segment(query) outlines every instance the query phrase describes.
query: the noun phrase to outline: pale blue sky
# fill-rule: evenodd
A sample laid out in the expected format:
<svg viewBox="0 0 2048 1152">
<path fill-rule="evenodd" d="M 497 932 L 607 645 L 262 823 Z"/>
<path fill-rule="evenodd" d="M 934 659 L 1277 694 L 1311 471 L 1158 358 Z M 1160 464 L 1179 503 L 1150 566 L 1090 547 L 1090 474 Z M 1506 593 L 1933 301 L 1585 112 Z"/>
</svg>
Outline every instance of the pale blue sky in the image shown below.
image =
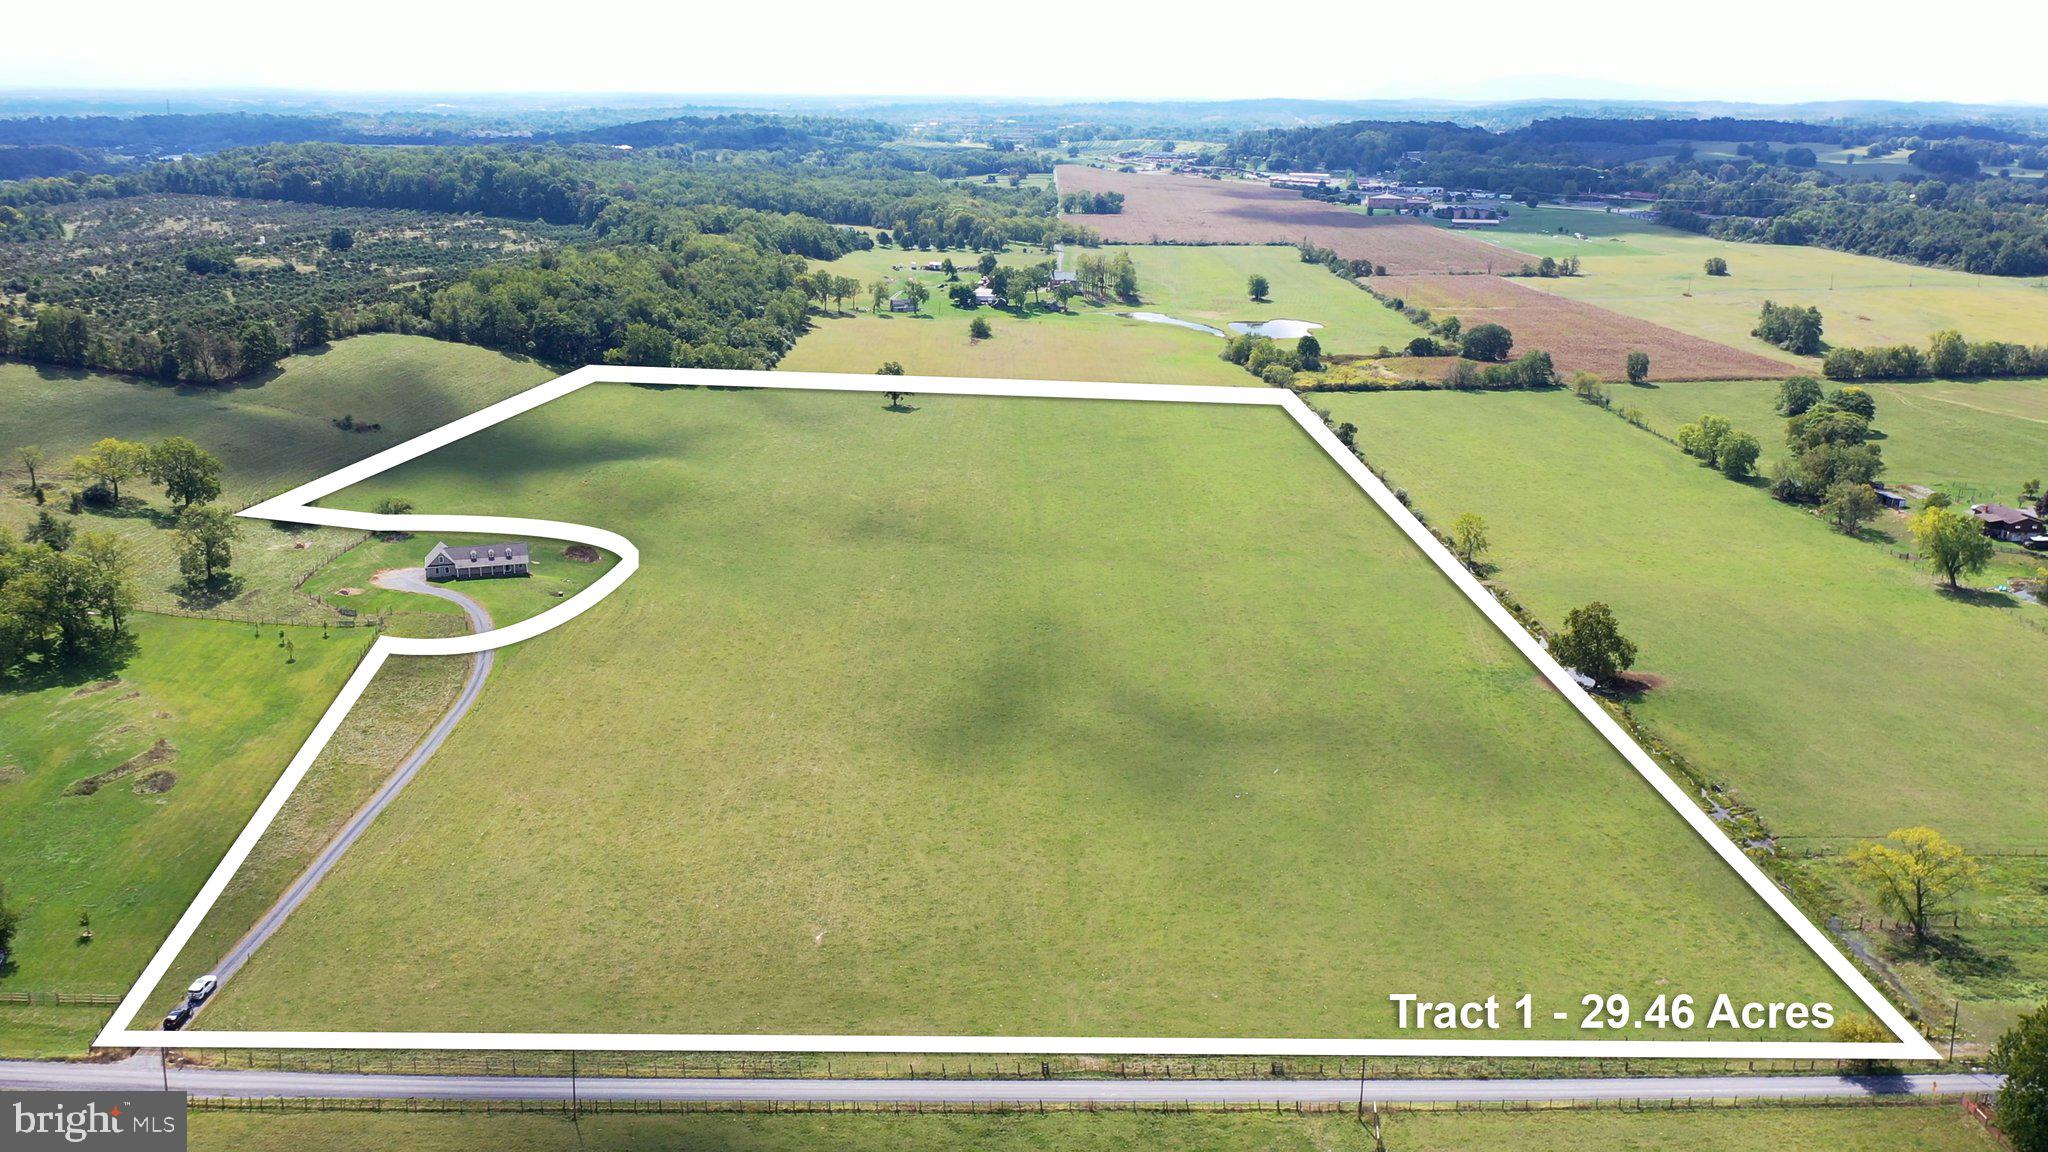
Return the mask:
<svg viewBox="0 0 2048 1152">
<path fill-rule="evenodd" d="M 2048 76 L 2029 57 L 2048 36 L 2048 6 L 2033 0 L 1979 0 L 1948 6 L 1875 0 L 1849 5 L 1798 0 L 1727 0 L 1684 6 L 1629 0 L 1542 3 L 1535 0 L 1264 0 L 1248 4 L 864 3 L 853 1 L 489 4 L 377 0 L 322 4 L 25 0 L 11 6 L 0 46 L 0 87 L 256 87 L 341 90 L 895 94 L 1158 99 L 1578 96 L 1769 101 L 1852 98 L 2048 103 Z M 2002 54 L 2016 60 L 2010 68 L 1986 64 Z"/>
</svg>

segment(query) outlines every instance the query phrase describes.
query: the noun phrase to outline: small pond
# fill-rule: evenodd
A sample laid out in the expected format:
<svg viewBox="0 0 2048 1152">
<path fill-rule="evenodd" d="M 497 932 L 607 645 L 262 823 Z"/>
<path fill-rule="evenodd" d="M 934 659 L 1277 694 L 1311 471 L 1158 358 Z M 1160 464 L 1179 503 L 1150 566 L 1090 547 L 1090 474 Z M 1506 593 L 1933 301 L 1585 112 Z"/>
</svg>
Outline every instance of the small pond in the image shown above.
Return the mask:
<svg viewBox="0 0 2048 1152">
<path fill-rule="evenodd" d="M 1274 319 L 1254 322 L 1231 322 L 1228 326 L 1232 332 L 1264 336 L 1277 339 L 1297 339 L 1323 326 L 1317 323 L 1291 319 Z"/>
<path fill-rule="evenodd" d="M 1117 314 L 1118 316 L 1150 323 L 1162 323 L 1202 332 L 1225 338 L 1226 333 L 1211 326 L 1178 318 L 1164 314 L 1152 312 L 1126 312 Z"/>
</svg>

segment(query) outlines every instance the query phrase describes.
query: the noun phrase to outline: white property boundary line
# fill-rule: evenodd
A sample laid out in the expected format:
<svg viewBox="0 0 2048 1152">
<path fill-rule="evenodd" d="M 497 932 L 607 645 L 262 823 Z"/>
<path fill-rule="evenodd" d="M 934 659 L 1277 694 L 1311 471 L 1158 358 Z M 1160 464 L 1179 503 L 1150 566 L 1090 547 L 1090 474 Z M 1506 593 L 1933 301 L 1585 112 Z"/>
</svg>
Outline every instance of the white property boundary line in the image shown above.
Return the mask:
<svg viewBox="0 0 2048 1152">
<path fill-rule="evenodd" d="M 1292 391 L 1280 389 L 906 377 L 593 366 L 574 371 L 250 508 L 242 516 L 375 531 L 516 534 L 599 545 L 618 554 L 619 563 L 583 593 L 537 616 L 481 634 L 427 640 L 380 636 L 96 1039 L 99 1047 L 656 1051 L 786 1051 L 999 1054 L 1022 1053 L 1327 1056 L 1365 1055 L 1939 1059 L 1939 1054 L 1620 726 Z M 1281 408 L 1364 492 L 1898 1038 L 1889 1042 L 1686 1040 L 1501 1040 L 976 1036 L 248 1031 L 167 1032 L 132 1028 L 136 1015 L 388 656 L 468 654 L 515 644 L 567 623 L 618 588 L 639 566 L 638 550 L 626 537 L 589 526 L 497 516 L 385 515 L 315 507 L 316 501 L 596 382 L 762 389 L 1081 399 L 1258 406 Z"/>
</svg>

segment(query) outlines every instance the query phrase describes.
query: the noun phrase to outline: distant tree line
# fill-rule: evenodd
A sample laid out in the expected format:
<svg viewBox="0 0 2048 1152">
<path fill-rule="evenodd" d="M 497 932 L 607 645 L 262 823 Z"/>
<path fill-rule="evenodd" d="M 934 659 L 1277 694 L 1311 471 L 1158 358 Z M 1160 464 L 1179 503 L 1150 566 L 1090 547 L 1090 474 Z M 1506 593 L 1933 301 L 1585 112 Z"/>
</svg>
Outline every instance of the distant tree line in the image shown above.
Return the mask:
<svg viewBox="0 0 2048 1152">
<path fill-rule="evenodd" d="M 1823 375 L 1834 380 L 1897 380 L 1931 378 L 2004 378 L 2048 375 L 2048 346 L 1994 341 L 1972 342 L 1953 329 L 1935 333 L 1925 351 L 1911 345 L 1864 348 L 1840 347 L 1829 350 L 1823 362 Z"/>
<path fill-rule="evenodd" d="M 585 242 L 472 272 L 456 282 L 390 286 L 383 298 L 338 310 L 317 298 L 286 315 L 166 314 L 152 324 L 111 323 L 87 308 L 41 306 L 20 326 L 0 315 L 0 353 L 66 366 L 109 368 L 167 379 L 212 383 L 266 370 L 293 349 L 364 331 L 412 332 L 526 353 L 554 361 L 763 368 L 774 365 L 805 328 L 804 258 L 829 260 L 884 239 L 901 247 L 999 251 L 1013 244 L 1096 243 L 1094 233 L 1060 222 L 1051 190 L 957 184 L 891 164 L 781 165 L 754 154 L 706 158 L 679 146 L 625 154 L 597 145 L 375 148 L 318 143 L 231 150 L 119 175 L 0 184 L 0 201 L 25 220 L 43 204 L 168 194 L 500 217 L 581 228 Z M 763 133 L 785 142 L 791 129 L 767 122 L 711 118 L 697 123 L 701 139 L 759 143 Z M 183 254 L 182 270 L 193 276 L 240 276 L 233 253 L 202 248 Z"/>
</svg>

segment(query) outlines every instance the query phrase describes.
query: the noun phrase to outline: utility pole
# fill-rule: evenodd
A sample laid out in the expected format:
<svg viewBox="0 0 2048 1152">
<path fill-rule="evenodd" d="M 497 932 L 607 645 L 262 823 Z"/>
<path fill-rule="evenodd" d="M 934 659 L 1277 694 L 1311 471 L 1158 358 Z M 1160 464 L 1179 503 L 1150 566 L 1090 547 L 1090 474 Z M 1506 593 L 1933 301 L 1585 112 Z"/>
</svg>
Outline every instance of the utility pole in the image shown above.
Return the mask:
<svg viewBox="0 0 2048 1152">
<path fill-rule="evenodd" d="M 577 1083 L 577 1052 L 571 1050 L 572 1070 L 571 1076 L 572 1098 L 572 1116 L 577 1115 L 580 1111 Z"/>
<path fill-rule="evenodd" d="M 1948 1058 L 1952 1061 L 1955 1056 L 1955 1050 L 1959 1028 L 1960 1006 L 1960 997 L 1953 1008 L 1951 1035 L 1948 1050 Z"/>
</svg>

